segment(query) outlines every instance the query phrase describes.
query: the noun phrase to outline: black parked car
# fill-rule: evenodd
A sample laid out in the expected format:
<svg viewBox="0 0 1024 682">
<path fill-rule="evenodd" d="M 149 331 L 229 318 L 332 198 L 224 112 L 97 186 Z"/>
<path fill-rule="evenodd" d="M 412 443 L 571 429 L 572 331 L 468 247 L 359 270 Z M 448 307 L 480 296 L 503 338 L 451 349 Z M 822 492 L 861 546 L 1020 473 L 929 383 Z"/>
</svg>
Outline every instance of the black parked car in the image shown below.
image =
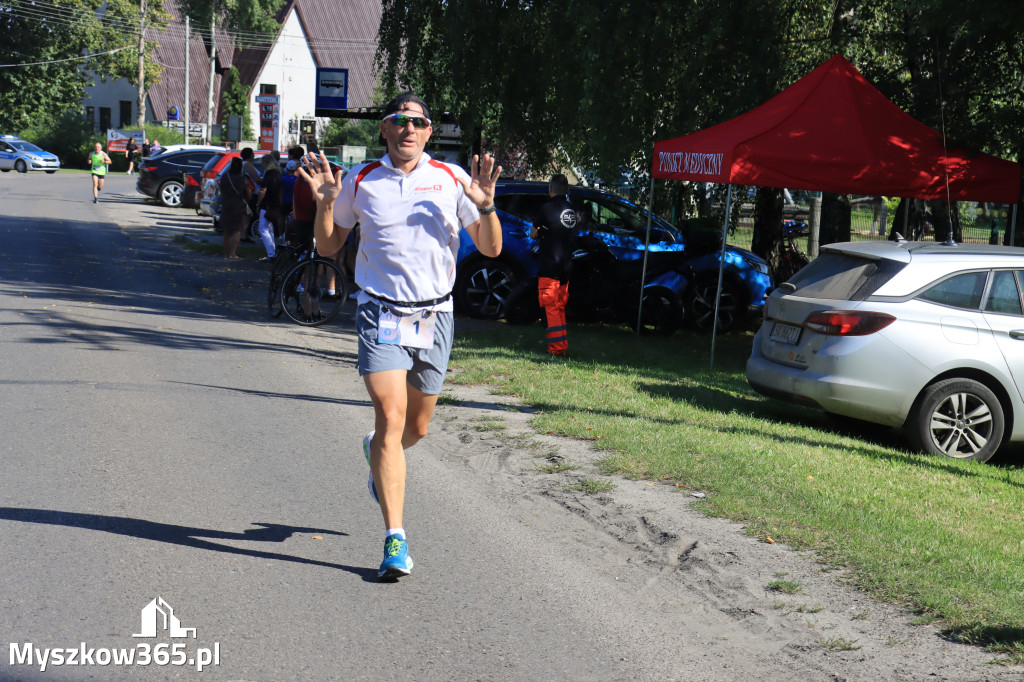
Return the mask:
<svg viewBox="0 0 1024 682">
<path fill-rule="evenodd" d="M 196 178 L 208 160 L 223 151 L 218 148 L 206 149 L 191 149 L 163 154 L 143 160 L 140 167 L 136 189 L 141 193 L 158 200 L 165 206 L 171 207 L 188 206 L 195 207 L 195 192 L 198 186 L 192 188 L 192 192 L 186 193 L 186 173 Z"/>
</svg>

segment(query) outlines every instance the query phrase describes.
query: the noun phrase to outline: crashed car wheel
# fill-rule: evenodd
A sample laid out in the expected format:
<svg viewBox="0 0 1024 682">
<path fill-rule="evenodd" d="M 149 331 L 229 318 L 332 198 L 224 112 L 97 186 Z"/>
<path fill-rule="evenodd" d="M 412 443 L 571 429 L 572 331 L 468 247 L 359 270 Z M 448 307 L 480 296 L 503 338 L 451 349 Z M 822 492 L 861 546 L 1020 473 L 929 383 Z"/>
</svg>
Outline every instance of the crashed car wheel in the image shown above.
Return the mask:
<svg viewBox="0 0 1024 682">
<path fill-rule="evenodd" d="M 718 286 L 718 275 L 706 274 L 697 276 L 685 294 L 685 312 L 687 325 L 700 332 L 710 332 L 714 324 L 715 314 L 715 297 Z M 718 332 L 726 332 L 738 327 L 743 318 L 744 310 L 742 290 L 732 282 L 725 280 L 722 285 L 718 314 Z"/>
</svg>

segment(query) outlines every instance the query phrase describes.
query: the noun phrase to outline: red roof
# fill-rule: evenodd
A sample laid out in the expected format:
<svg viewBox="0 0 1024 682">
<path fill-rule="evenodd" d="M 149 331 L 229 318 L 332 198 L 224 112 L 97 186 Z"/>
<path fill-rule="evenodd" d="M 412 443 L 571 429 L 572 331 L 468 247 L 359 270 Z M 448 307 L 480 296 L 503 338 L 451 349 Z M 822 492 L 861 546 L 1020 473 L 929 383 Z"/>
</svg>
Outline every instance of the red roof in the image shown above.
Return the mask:
<svg viewBox="0 0 1024 682">
<path fill-rule="evenodd" d="M 917 121 L 888 100 L 841 55 L 836 55 L 763 105 L 711 128 L 655 144 L 652 173 L 657 178 L 816 190 L 841 193 L 943 199 L 947 197 L 947 177 L 950 199 L 1016 203 L 1020 195 L 1021 164 L 957 147 L 944 148 L 941 133 Z"/>
</svg>

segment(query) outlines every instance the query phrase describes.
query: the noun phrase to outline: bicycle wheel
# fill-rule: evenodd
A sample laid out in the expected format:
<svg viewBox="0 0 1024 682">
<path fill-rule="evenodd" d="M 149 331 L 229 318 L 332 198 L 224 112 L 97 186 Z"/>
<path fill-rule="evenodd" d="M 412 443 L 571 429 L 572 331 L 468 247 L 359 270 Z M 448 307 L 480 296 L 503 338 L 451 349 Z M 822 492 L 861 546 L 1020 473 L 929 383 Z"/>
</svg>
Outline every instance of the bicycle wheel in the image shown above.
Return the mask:
<svg viewBox="0 0 1024 682">
<path fill-rule="evenodd" d="M 300 259 L 301 253 L 298 249 L 288 246 L 280 246 L 270 277 L 267 299 L 268 312 L 271 317 L 278 318 L 283 312 L 280 293 L 286 272 Z"/>
<path fill-rule="evenodd" d="M 280 294 L 280 306 L 291 320 L 303 326 L 319 326 L 335 318 L 341 310 L 347 298 L 347 287 L 343 273 L 334 261 L 319 256 L 312 260 L 304 260 L 297 263 L 285 274 Z M 335 290 L 334 294 L 328 293 L 331 288 Z"/>
</svg>

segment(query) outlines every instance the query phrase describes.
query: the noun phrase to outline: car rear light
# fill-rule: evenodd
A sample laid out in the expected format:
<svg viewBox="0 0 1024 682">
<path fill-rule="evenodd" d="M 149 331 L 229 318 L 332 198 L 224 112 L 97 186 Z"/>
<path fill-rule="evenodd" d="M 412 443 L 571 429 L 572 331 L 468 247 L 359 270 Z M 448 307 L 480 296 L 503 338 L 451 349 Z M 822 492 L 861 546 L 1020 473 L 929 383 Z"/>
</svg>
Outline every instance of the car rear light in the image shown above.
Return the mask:
<svg viewBox="0 0 1024 682">
<path fill-rule="evenodd" d="M 157 170 L 157 166 L 146 166 L 141 169 L 141 170 L 149 172 L 153 172 Z"/>
<path fill-rule="evenodd" d="M 195 178 L 190 175 L 185 175 L 185 185 L 190 186 L 198 187 L 200 186 L 199 182 Z"/>
<path fill-rule="evenodd" d="M 834 336 L 861 336 L 873 334 L 893 323 L 897 318 L 885 313 L 862 311 L 827 310 L 813 313 L 805 320 L 803 326 L 812 331 Z"/>
</svg>

